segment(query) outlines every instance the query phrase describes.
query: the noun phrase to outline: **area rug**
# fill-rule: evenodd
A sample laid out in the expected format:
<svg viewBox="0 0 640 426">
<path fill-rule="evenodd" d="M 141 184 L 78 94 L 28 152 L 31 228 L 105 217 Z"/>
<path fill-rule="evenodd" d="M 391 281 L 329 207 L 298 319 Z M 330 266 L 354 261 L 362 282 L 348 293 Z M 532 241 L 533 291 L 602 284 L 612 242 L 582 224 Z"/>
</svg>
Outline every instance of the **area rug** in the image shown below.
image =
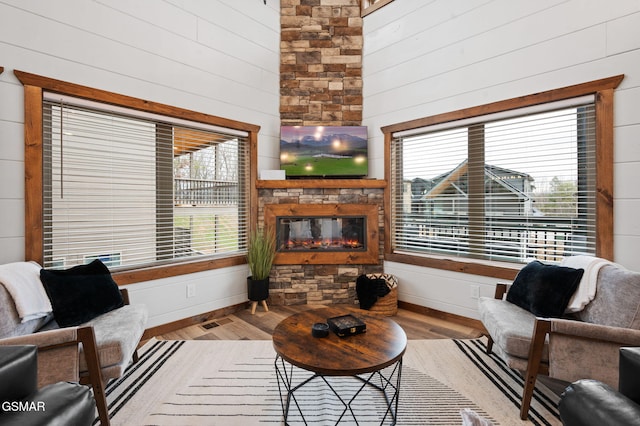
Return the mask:
<svg viewBox="0 0 640 426">
<path fill-rule="evenodd" d="M 128 369 L 123 377 L 110 383 L 106 389 L 112 425 L 283 425 L 282 407 L 274 365 L 275 354 L 271 341 L 164 341 L 152 339 L 140 351 L 140 361 Z M 507 368 L 498 358 L 485 355 L 486 341 L 482 339 L 462 340 L 410 340 L 403 361 L 397 425 L 462 425 L 461 410 L 468 409 L 495 425 L 561 425 L 557 411 L 558 397 L 543 385 L 538 383 L 528 421 L 519 420 L 519 406 L 522 390 L 522 378 Z M 342 410 L 341 405 L 324 389 L 321 380 L 313 383 L 298 398 L 308 425 L 334 424 Z M 365 390 L 357 399 L 360 410 L 356 415 L 360 425 L 381 424 L 384 403 L 378 395 L 368 395 Z M 331 384 L 342 393 L 356 392 L 360 382 L 352 378 L 333 378 Z M 295 410 L 290 412 L 289 425 L 305 424 Z M 339 424 L 357 424 L 347 415 Z M 382 424 L 391 424 L 391 419 L 387 417 Z M 300 369 L 296 374 L 307 373 Z"/>
</svg>

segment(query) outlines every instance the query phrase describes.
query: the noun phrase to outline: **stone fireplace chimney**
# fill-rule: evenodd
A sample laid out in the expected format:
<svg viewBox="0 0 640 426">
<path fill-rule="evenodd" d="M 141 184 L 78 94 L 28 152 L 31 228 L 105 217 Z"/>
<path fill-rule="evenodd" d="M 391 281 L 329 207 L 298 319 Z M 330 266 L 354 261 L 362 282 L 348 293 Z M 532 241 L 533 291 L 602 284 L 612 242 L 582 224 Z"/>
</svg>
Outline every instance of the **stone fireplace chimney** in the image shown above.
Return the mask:
<svg viewBox="0 0 640 426">
<path fill-rule="evenodd" d="M 281 0 L 280 87 L 280 113 L 281 125 L 359 126 L 362 122 L 362 55 L 363 39 L 359 0 Z M 355 282 L 358 274 L 382 272 L 383 224 L 383 200 L 384 182 L 368 179 L 333 180 L 328 179 L 312 180 L 258 181 L 259 222 L 264 223 L 266 211 L 274 210 L 273 206 L 300 206 L 302 212 L 305 205 L 330 205 L 365 204 L 375 206 L 372 215 L 377 216 L 376 253 L 373 261 L 357 263 L 349 261 L 353 257 L 346 254 L 344 263 L 317 264 L 299 254 L 295 263 L 274 265 L 271 274 L 270 304 L 283 305 L 314 303 L 355 303 Z"/>
<path fill-rule="evenodd" d="M 280 116 L 282 125 L 360 125 L 362 120 L 362 59 L 363 37 L 362 33 L 363 21 L 360 15 L 359 0 L 281 0 L 280 89 Z"/>
</svg>

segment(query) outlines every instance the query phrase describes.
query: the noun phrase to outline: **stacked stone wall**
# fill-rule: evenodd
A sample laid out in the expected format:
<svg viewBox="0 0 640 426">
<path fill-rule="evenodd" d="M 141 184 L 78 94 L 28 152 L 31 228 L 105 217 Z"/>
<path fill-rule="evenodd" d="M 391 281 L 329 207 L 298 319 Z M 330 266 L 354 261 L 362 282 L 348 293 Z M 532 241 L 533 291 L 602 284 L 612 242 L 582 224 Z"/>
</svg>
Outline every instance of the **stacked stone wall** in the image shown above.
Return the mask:
<svg viewBox="0 0 640 426">
<path fill-rule="evenodd" d="M 281 0 L 280 89 L 280 116 L 282 125 L 360 125 L 362 120 L 362 75 L 363 21 L 360 15 L 359 0 Z"/>
</svg>

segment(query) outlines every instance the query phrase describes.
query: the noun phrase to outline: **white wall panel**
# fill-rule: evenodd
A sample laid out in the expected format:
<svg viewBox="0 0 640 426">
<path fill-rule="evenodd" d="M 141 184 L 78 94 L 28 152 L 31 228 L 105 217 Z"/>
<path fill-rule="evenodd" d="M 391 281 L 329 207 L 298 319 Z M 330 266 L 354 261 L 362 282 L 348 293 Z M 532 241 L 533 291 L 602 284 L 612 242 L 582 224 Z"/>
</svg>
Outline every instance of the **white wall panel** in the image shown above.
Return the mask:
<svg viewBox="0 0 640 426">
<path fill-rule="evenodd" d="M 640 38 L 640 12 L 637 12 L 630 15 L 624 16 L 619 19 L 615 19 L 607 23 L 607 55 L 613 55 L 636 50 L 638 49 L 637 42 Z"/>
<path fill-rule="evenodd" d="M 614 220 L 616 225 L 617 235 L 640 236 L 640 222 L 637 215 L 629 215 L 628 212 L 640 212 L 640 198 L 621 198 L 616 196 L 615 201 Z M 640 168 L 640 164 L 636 163 L 636 168 Z"/>
<path fill-rule="evenodd" d="M 382 9 L 364 18 L 364 123 L 375 133 L 382 126 L 584 82 L 620 74 L 626 75 L 615 96 L 614 199 L 614 240 L 615 260 L 628 268 L 640 271 L 640 258 L 635 254 L 640 243 L 640 227 L 637 223 L 640 194 L 637 183 L 640 178 L 640 116 L 636 113 L 640 107 L 640 4 L 633 0 L 610 2 L 571 0 L 567 1 L 515 2 L 509 0 L 452 2 L 441 0 L 426 2 L 406 0 L 393 2 Z M 474 301 L 470 301 L 470 285 L 480 285 L 481 294 L 493 295 L 494 279 L 389 262 L 385 262 L 385 270 L 397 274 L 401 282 L 399 293 L 401 300 L 471 317 L 477 317 Z M 374 150 L 374 169 L 384 162 L 383 156 Z M 382 141 L 381 135 L 374 142 Z"/>
<path fill-rule="evenodd" d="M 614 247 L 615 261 L 629 269 L 636 271 L 640 270 L 640 264 L 638 260 L 638 247 L 640 247 L 640 236 L 636 235 L 622 234 L 615 234 Z"/>
<path fill-rule="evenodd" d="M 620 162 L 615 165 L 614 174 L 614 181 L 616 184 L 614 188 L 614 197 L 617 199 L 640 199 L 640 185 L 638 185 L 638 175 L 640 168 L 640 163 L 636 162 Z"/>
<path fill-rule="evenodd" d="M 24 103 L 22 97 L 23 89 L 22 85 L 17 82 L 13 75 L 12 69 L 9 69 L 6 65 L 6 56 L 0 56 L 0 66 L 4 66 L 5 70 L 0 76 L 0 121 L 10 123 L 22 123 L 24 115 Z M 10 143 L 4 143 L 2 149 Z M 0 48 L 2 46 L 0 42 Z"/>
<path fill-rule="evenodd" d="M 605 26 L 597 26 L 553 40 L 529 46 L 520 50 L 516 50 L 485 60 L 474 61 L 466 65 L 462 64 L 448 71 L 439 72 L 429 77 L 422 77 L 429 72 L 421 72 L 415 75 L 417 70 L 428 69 L 431 63 L 438 67 L 443 63 L 465 61 L 465 57 L 451 57 L 446 51 L 440 50 L 414 66 L 396 73 L 403 83 L 401 87 L 394 87 L 394 80 L 391 73 L 381 84 L 384 89 L 379 93 L 375 92 L 371 81 L 367 79 L 366 115 L 374 117 L 383 113 L 388 109 L 403 110 L 423 104 L 427 98 L 431 102 L 484 89 L 489 90 L 506 82 L 516 81 L 523 78 L 547 73 L 557 66 L 561 68 L 568 67 L 574 64 L 592 61 L 604 56 L 605 48 Z M 410 78 L 407 73 L 415 74 Z"/>
<path fill-rule="evenodd" d="M 17 248 L 10 245 L 11 242 L 15 242 L 17 238 L 24 238 L 24 230 L 25 226 L 24 215 L 24 199 L 8 198 L 0 198 L 0 246 L 5 246 L 7 254 L 12 249 L 21 250 L 24 254 L 24 247 L 19 247 Z M 1 259 L 0 263 L 6 263 L 5 259 Z M 5 243 L 5 238 L 12 240 Z M 19 184 L 17 181 L 15 184 Z M 14 256 L 8 256 L 12 258 Z"/>
<path fill-rule="evenodd" d="M 259 136 L 259 161 L 273 161 L 279 127 L 279 7 L 273 3 L 266 7 L 261 1 L 239 2 L 230 0 L 190 1 L 141 0 L 133 2 L 122 0 L 69 0 L 53 2 L 7 0 L 0 3 L 0 65 L 6 68 L 0 77 L 0 178 L 5 182 L 0 190 L 0 263 L 24 260 L 24 172 L 23 89 L 13 73 L 15 69 L 114 92 L 258 125 L 263 129 Z M 154 326 L 246 301 L 246 265 L 137 284 L 129 286 L 133 302 L 147 303 L 152 314 L 149 326 Z M 186 284 L 196 284 L 196 298 L 186 298 Z"/>
<path fill-rule="evenodd" d="M 492 2 L 488 0 L 483 0 L 458 2 L 428 1 L 413 0 L 400 7 L 387 8 L 385 12 L 370 15 L 366 17 L 364 23 L 367 36 L 366 54 L 372 58 L 374 62 L 387 62 L 389 57 L 388 52 L 384 53 L 385 49 L 392 48 L 396 45 L 402 45 L 403 49 L 399 51 L 393 57 L 395 63 L 403 62 L 412 57 L 422 55 L 436 47 L 448 45 L 468 37 L 469 33 L 485 23 L 473 19 L 473 11 Z M 439 28 L 450 23 L 453 16 L 457 17 L 464 26 L 453 31 Z M 436 39 L 430 36 L 431 31 L 438 31 L 440 35 L 446 34 L 449 36 Z M 377 68 L 372 68 L 370 72 L 375 72 Z M 376 60 L 383 57 L 382 61 Z"/>
<path fill-rule="evenodd" d="M 9 141 L 10 140 L 20 140 L 24 134 L 24 129 L 22 123 L 10 121 L 4 121 L 0 119 L 0 134 L 3 140 Z M 24 156 L 24 146 L 12 143 L 3 143 L 0 140 L 0 159 L 3 159 L 23 162 Z M 4 184 L 13 184 L 17 177 L 12 176 L 10 180 L 5 182 Z"/>
<path fill-rule="evenodd" d="M 161 279 L 128 286 L 131 303 L 146 303 L 149 310 L 149 318 L 148 327 L 152 327 L 173 321 L 177 318 L 185 318 L 233 305 L 246 301 L 246 278 L 248 274 L 247 266 L 237 266 L 208 272 L 202 272 L 174 278 Z M 195 285 L 195 297 L 186 299 L 187 291 L 187 285 Z"/>
<path fill-rule="evenodd" d="M 24 243 L 25 245 L 24 237 L 5 237 L 0 234 L 0 257 L 2 260 L 2 264 L 6 263 L 22 261 L 24 260 Z"/>
<path fill-rule="evenodd" d="M 15 176 L 24 176 L 24 161 L 8 160 L 0 159 L 0 182 L 3 182 L 0 186 L 0 199 L 11 199 L 22 200 L 24 197 L 24 179 L 15 179 Z"/>
<path fill-rule="evenodd" d="M 210 40 L 210 46 L 166 31 L 149 23 L 112 9 L 96 5 L 92 11 L 81 8 L 88 15 L 80 19 L 77 12 L 60 17 L 69 21 L 75 18 L 76 22 L 60 25 L 59 21 L 45 15 L 35 14 L 16 8 L 8 8 L 2 17 L 9 23 L 0 27 L 0 39 L 11 45 L 24 46 L 41 54 L 71 62 L 72 67 L 82 64 L 124 76 L 138 87 L 126 88 L 126 94 L 141 97 L 149 90 L 144 87 L 149 83 L 156 87 L 157 94 L 158 85 L 167 89 L 176 88 L 182 95 L 203 96 L 210 105 L 205 112 L 224 116 L 228 109 L 237 103 L 238 96 L 252 101 L 244 107 L 258 112 L 270 108 L 277 89 L 278 62 L 273 60 L 271 52 L 278 47 L 277 42 L 273 43 L 273 48 L 256 57 L 255 50 L 247 51 L 246 46 L 257 46 L 243 37 L 239 46 L 234 44 L 231 37 L 218 41 Z M 39 72 L 55 78 L 69 79 L 69 72 L 55 67 L 48 72 Z M 89 85 L 97 85 L 96 79 L 87 79 L 94 73 L 86 72 L 73 82 Z M 109 80 L 99 88 L 115 91 L 122 86 Z M 176 93 L 170 93 L 163 98 L 153 100 L 175 104 Z M 242 60 L 225 53 L 217 44 L 239 56 L 245 55 Z M 24 33 L 23 28 L 38 28 L 38 31 Z M 199 25 L 206 29 L 211 25 L 203 21 Z M 265 57 L 269 57 L 269 62 L 259 67 Z"/>
<path fill-rule="evenodd" d="M 615 107 L 616 113 L 614 118 L 616 127 L 632 125 L 639 123 L 637 107 L 638 105 L 638 99 L 640 99 L 640 75 L 630 75 L 625 72 L 625 77 L 624 86 L 620 90 L 616 92 L 615 103 Z M 640 60 L 640 52 L 636 51 L 633 55 L 636 59 Z M 636 85 L 633 87 L 628 87 L 632 84 Z"/>
<path fill-rule="evenodd" d="M 471 286 L 478 286 L 480 296 L 492 297 L 495 290 L 496 279 L 492 278 L 421 267 L 393 262 L 384 262 L 385 272 L 395 275 L 398 279 L 398 296 L 399 300 L 414 304 L 430 307 L 442 311 L 471 318 L 478 318 L 477 311 L 478 299 L 471 296 Z"/>
<path fill-rule="evenodd" d="M 617 163 L 626 162 L 640 162 L 640 124 L 634 124 L 636 125 L 618 126 L 615 130 L 614 139 L 615 137 L 615 151 L 614 158 Z"/>
<path fill-rule="evenodd" d="M 170 2 L 159 2 L 155 0 L 138 0 L 134 1 L 124 0 L 108 0 L 104 1 L 95 1 L 105 7 L 120 11 L 142 22 L 146 22 L 163 31 L 167 31 L 183 37 L 195 40 L 197 35 L 197 16 Z M 61 9 L 52 1 L 48 13 L 52 13 Z M 68 11 L 63 9 L 59 13 L 63 14 L 68 13 Z"/>
</svg>

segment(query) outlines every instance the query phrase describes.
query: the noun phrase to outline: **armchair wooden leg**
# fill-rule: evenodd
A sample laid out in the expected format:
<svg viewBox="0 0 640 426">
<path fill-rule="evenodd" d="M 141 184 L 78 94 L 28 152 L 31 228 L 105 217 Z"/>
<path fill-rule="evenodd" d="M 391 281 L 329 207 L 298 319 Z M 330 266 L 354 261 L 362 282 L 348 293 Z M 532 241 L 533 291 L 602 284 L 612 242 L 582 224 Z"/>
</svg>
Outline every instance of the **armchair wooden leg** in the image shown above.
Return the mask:
<svg viewBox="0 0 640 426">
<path fill-rule="evenodd" d="M 492 351 L 493 343 L 494 343 L 492 338 L 490 337 L 492 336 L 488 336 L 488 339 L 486 353 L 487 355 L 491 355 Z"/>
<path fill-rule="evenodd" d="M 82 327 L 77 330 L 78 334 L 78 338 L 81 342 L 83 346 L 83 352 L 87 363 L 88 371 L 88 375 L 87 380 L 92 386 L 97 409 L 102 426 L 110 426 L 110 422 L 107 403 L 104 388 L 95 339 L 95 335 L 92 327 Z"/>
<path fill-rule="evenodd" d="M 542 319 L 536 319 L 529 354 L 527 369 L 524 379 L 525 380 L 521 405 L 520 417 L 523 421 L 527 419 L 530 406 L 537 378 L 542 360 L 542 354 L 546 337 L 550 330 L 550 321 Z"/>
<path fill-rule="evenodd" d="M 105 394 L 102 385 L 98 385 L 91 383 L 94 391 L 94 396 L 100 420 L 100 424 L 103 426 L 109 426 L 110 422 L 107 403 Z M 100 389 L 99 391 L 95 390 L 99 387 Z"/>
<path fill-rule="evenodd" d="M 525 376 L 525 380 L 523 394 L 521 404 L 520 417 L 523 421 L 527 419 L 532 397 L 536 382 L 537 374 L 530 375 L 528 370 Z"/>
</svg>

